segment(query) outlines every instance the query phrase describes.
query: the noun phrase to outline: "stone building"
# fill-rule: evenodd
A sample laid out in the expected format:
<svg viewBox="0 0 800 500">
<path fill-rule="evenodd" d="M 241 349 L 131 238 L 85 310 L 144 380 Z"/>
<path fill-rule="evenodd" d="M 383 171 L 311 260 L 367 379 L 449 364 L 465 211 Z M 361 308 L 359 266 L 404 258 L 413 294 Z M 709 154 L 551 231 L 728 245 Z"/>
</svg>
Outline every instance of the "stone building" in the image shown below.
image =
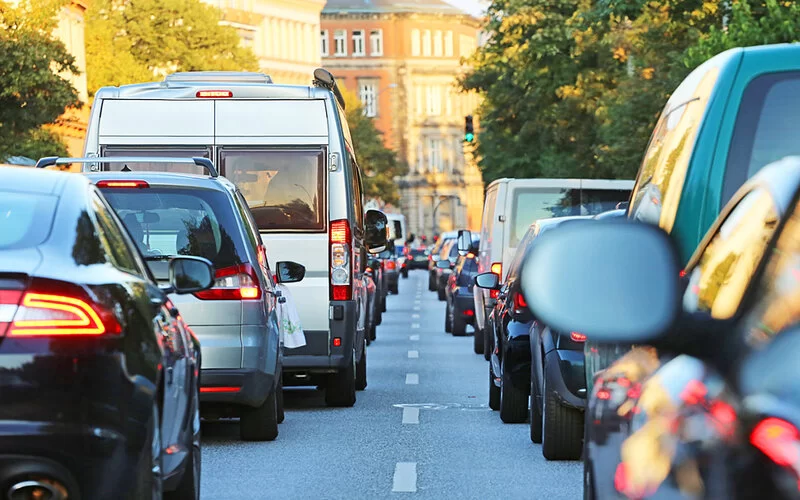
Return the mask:
<svg viewBox="0 0 800 500">
<path fill-rule="evenodd" d="M 326 0 L 202 0 L 217 7 L 222 11 L 222 22 L 237 29 L 243 46 L 250 47 L 258 58 L 262 70 L 271 76 L 275 83 L 310 85 L 312 78 L 313 70 L 321 65 L 319 49 L 320 13 Z"/>
<path fill-rule="evenodd" d="M 318 44 L 324 66 L 332 71 L 349 90 L 359 95 L 367 115 L 373 117 L 388 146 L 397 150 L 400 159 L 409 165 L 409 174 L 398 180 L 401 193 L 401 210 L 406 216 L 409 231 L 419 236 L 464 227 L 479 229 L 483 200 L 483 184 L 480 172 L 463 143 L 465 116 L 474 114 L 478 101 L 477 95 L 458 93 L 455 80 L 463 69 L 461 59 L 470 55 L 476 49 L 481 25 L 478 19 L 440 0 L 329 0 L 323 10 Z"/>
</svg>

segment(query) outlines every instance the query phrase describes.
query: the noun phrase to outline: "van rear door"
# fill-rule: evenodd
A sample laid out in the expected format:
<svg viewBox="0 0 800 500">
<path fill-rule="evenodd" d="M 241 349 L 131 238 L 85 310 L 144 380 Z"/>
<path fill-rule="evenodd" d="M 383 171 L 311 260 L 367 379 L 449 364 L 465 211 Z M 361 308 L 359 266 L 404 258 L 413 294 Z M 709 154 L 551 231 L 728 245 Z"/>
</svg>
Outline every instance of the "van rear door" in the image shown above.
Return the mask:
<svg viewBox="0 0 800 500">
<path fill-rule="evenodd" d="M 139 144 L 158 145 L 192 145 L 196 144 L 209 145 L 214 144 L 214 102 L 210 100 L 167 100 L 145 99 L 103 99 L 99 122 L 99 145 L 135 145 Z"/>
</svg>

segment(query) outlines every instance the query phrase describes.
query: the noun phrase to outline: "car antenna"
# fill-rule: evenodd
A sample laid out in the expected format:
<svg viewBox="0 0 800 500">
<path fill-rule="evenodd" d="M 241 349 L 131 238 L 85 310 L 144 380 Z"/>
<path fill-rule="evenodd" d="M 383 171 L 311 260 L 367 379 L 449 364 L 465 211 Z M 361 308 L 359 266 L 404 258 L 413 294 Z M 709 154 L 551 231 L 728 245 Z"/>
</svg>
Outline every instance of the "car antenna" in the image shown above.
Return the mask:
<svg viewBox="0 0 800 500">
<path fill-rule="evenodd" d="M 121 171 L 126 172 L 130 172 L 131 170 L 127 165 L 126 163 L 121 170 Z"/>
</svg>

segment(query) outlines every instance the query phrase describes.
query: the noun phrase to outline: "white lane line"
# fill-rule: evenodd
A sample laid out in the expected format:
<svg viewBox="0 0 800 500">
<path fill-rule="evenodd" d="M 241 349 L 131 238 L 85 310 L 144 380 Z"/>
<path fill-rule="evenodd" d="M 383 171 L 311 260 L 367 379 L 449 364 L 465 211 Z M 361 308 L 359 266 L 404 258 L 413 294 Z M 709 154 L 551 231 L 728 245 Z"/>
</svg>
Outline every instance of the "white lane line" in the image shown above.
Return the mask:
<svg viewBox="0 0 800 500">
<path fill-rule="evenodd" d="M 413 308 L 414 311 L 418 311 L 420 310 L 420 306 L 419 305 L 415 305 Z"/>
<path fill-rule="evenodd" d="M 415 313 L 413 314 L 412 315 L 412 319 L 419 319 L 420 317 L 420 315 L 416 313 Z"/>
<path fill-rule="evenodd" d="M 420 328 L 420 324 L 418 323 L 413 323 L 411 326 L 412 329 L 418 329 Z"/>
<path fill-rule="evenodd" d="M 408 373 L 406 376 L 406 384 L 409 385 L 418 385 L 419 383 L 419 375 L 415 373 Z"/>
<path fill-rule="evenodd" d="M 409 350 L 408 353 L 408 358 L 419 358 L 419 352 L 416 350 Z"/>
<path fill-rule="evenodd" d="M 407 407 L 403 408 L 402 423 L 406 425 L 411 424 L 419 424 L 419 420 L 420 408 Z"/>
<path fill-rule="evenodd" d="M 420 335 L 416 334 L 414 335 L 410 335 L 409 340 L 414 341 L 419 341 L 420 339 Z"/>
<path fill-rule="evenodd" d="M 416 462 L 397 462 L 393 479 L 393 492 L 408 492 L 412 493 L 417 491 L 417 479 Z"/>
</svg>

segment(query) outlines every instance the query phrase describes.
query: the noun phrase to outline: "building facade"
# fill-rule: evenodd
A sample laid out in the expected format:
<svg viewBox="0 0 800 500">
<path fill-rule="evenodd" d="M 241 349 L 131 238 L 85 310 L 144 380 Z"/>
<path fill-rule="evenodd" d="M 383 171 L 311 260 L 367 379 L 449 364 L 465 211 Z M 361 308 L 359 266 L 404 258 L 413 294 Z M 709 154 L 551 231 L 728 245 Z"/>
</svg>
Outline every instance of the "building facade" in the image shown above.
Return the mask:
<svg viewBox="0 0 800 500">
<path fill-rule="evenodd" d="M 222 10 L 222 22 L 237 29 L 243 46 L 251 48 L 257 57 L 262 70 L 271 76 L 275 83 L 309 85 L 312 80 L 313 71 L 322 64 L 319 48 L 320 14 L 325 4 L 325 0 L 202 0 Z"/>
<path fill-rule="evenodd" d="M 347 89 L 359 95 L 366 115 L 375 118 L 377 128 L 383 132 L 386 145 L 397 150 L 399 159 L 409 166 L 409 173 L 398 181 L 401 194 L 401 210 L 406 216 L 409 231 L 418 235 L 429 235 L 464 227 L 479 229 L 484 191 L 481 174 L 464 141 L 465 116 L 474 114 L 478 104 L 477 95 L 457 92 L 456 80 L 463 68 L 461 61 L 476 50 L 481 25 L 478 19 L 439 0 L 417 0 L 413 2 L 398 2 L 391 0 L 329 0 L 323 11 L 318 43 L 323 63 Z"/>
</svg>

